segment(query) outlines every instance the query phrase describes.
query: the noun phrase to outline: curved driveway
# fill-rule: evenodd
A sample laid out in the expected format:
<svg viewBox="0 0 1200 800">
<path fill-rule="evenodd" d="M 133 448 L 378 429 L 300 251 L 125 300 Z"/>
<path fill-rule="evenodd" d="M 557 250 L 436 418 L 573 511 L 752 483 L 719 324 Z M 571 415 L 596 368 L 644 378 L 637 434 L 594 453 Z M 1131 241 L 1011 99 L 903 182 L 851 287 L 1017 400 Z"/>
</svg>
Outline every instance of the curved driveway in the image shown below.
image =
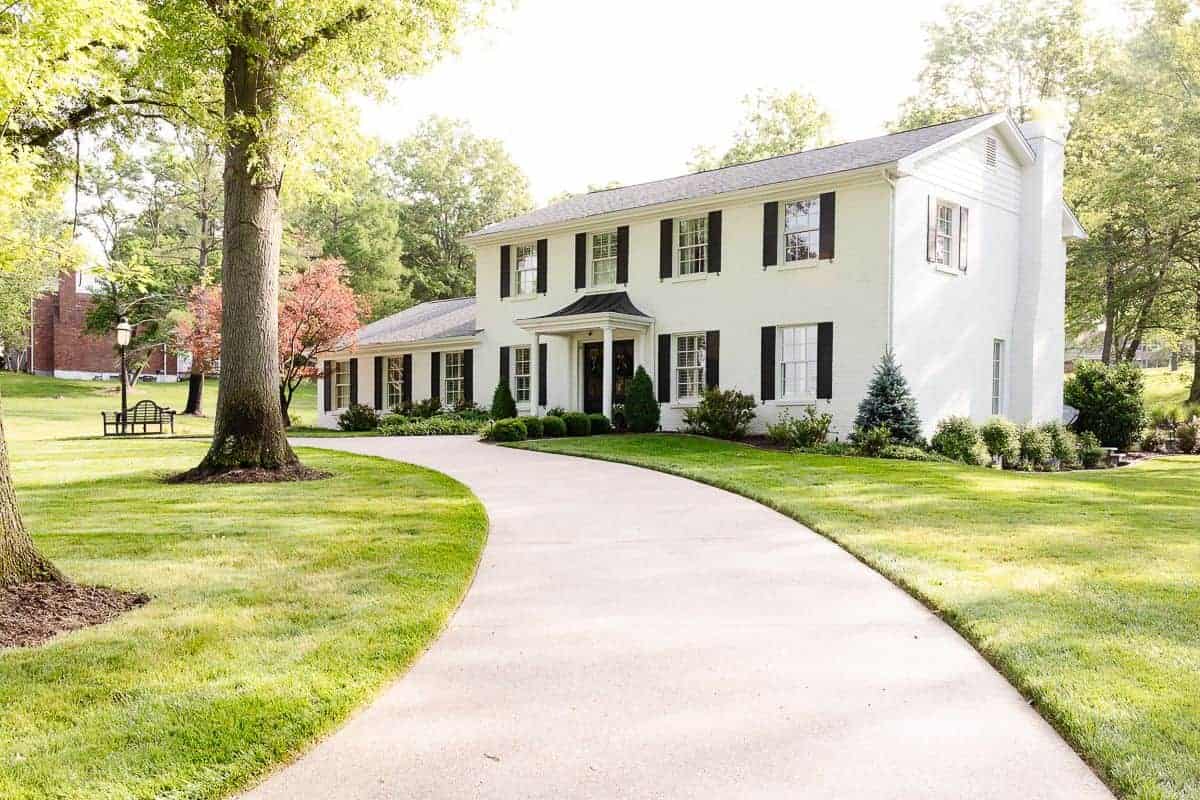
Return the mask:
<svg viewBox="0 0 1200 800">
<path fill-rule="evenodd" d="M 920 604 L 821 536 L 756 503 L 701 484 L 629 466 L 488 446 L 466 438 L 315 439 L 298 443 L 384 456 L 431 467 L 463 481 L 481 498 L 491 518 L 491 532 L 474 585 L 448 627 L 412 670 L 332 736 L 247 795 L 254 798 L 364 800 L 378 798 L 921 798 L 1089 799 L 1112 796 L 1069 747 L 967 643 Z"/>
</svg>

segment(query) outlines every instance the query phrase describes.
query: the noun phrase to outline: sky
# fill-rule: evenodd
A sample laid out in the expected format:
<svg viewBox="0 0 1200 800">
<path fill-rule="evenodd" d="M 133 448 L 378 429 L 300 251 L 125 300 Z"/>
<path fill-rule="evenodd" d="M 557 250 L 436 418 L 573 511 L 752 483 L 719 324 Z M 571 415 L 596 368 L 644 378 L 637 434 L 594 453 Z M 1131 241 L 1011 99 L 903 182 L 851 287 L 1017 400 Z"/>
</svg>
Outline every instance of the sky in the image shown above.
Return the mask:
<svg viewBox="0 0 1200 800">
<path fill-rule="evenodd" d="M 467 120 L 477 134 L 500 139 L 529 178 L 535 200 L 540 204 L 561 191 L 583 191 L 589 184 L 632 183 L 683 174 L 697 145 L 725 146 L 744 115 L 740 99 L 759 88 L 810 91 L 832 116 L 835 141 L 883 134 L 903 99 L 914 92 L 925 46 L 924 22 L 936 20 L 946 0 L 843 0 L 829 4 L 800 0 L 521 0 L 514 9 L 501 0 L 486 28 L 463 37 L 459 54 L 444 59 L 428 73 L 396 83 L 387 102 L 363 102 L 363 129 L 390 141 L 406 135 L 422 119 L 434 113 Z M 1110 22 L 1119 14 L 1118 0 L 1090 0 L 1095 15 Z"/>
</svg>

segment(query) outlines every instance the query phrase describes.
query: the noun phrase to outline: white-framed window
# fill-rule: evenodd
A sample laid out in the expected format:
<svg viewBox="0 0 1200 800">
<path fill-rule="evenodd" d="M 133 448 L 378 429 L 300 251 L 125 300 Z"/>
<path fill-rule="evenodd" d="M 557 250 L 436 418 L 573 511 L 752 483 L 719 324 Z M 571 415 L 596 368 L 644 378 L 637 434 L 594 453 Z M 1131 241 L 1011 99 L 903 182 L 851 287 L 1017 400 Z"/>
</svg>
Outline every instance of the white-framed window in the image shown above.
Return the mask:
<svg viewBox="0 0 1200 800">
<path fill-rule="evenodd" d="M 675 337 L 676 396 L 678 400 L 685 401 L 700 399 L 705 387 L 705 354 L 706 336 L 703 332 L 694 334 L 682 334 Z"/>
<path fill-rule="evenodd" d="M 443 400 L 445 405 L 453 407 L 462 402 L 464 398 L 464 384 L 463 355 L 462 351 L 448 351 L 443 354 Z"/>
<path fill-rule="evenodd" d="M 514 293 L 518 295 L 534 295 L 537 291 L 537 251 L 536 244 L 531 243 L 516 246 L 516 268 L 514 278 Z"/>
<path fill-rule="evenodd" d="M 786 400 L 803 400 L 815 398 L 817 385 L 817 355 L 818 329 L 817 325 L 792 325 L 777 327 L 777 345 L 779 398 Z"/>
<path fill-rule="evenodd" d="M 528 403 L 530 399 L 531 377 L 530 347 L 514 347 L 511 371 L 511 383 L 514 400 L 518 403 Z"/>
<path fill-rule="evenodd" d="M 610 286 L 616 284 L 617 266 L 618 238 L 616 230 L 596 233 L 591 234 L 591 286 Z"/>
<path fill-rule="evenodd" d="M 677 223 L 677 274 L 681 276 L 703 273 L 707 271 L 708 225 L 707 215 L 692 218 L 680 219 Z"/>
<path fill-rule="evenodd" d="M 956 206 L 945 202 L 939 201 L 936 209 L 934 262 L 940 265 L 949 266 L 953 263 L 953 255 L 954 229 L 956 213 Z"/>
<path fill-rule="evenodd" d="M 1004 413 L 1005 346 L 1004 340 L 997 339 L 993 340 L 991 395 L 991 414 L 1000 415 Z"/>
<path fill-rule="evenodd" d="M 349 365 L 347 361 L 335 361 L 333 365 L 333 408 L 338 409 L 344 409 L 350 406 L 350 388 Z"/>
<path fill-rule="evenodd" d="M 820 197 L 812 197 L 787 202 L 784 206 L 783 228 L 785 263 L 794 263 L 817 259 L 819 255 L 820 211 Z"/>
<path fill-rule="evenodd" d="M 403 369 L 403 358 L 399 356 L 385 358 L 385 407 L 389 409 L 400 407 L 403 403 L 403 384 L 404 380 Z"/>
</svg>

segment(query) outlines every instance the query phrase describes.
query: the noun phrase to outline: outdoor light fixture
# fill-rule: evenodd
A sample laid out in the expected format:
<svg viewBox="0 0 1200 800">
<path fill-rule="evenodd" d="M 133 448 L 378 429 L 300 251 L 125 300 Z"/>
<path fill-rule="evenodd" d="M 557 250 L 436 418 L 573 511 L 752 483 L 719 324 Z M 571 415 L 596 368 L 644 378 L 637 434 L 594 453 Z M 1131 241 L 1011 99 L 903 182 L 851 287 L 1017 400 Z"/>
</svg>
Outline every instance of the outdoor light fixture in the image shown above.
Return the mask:
<svg viewBox="0 0 1200 800">
<path fill-rule="evenodd" d="M 120 349 L 121 363 L 121 399 L 120 432 L 123 434 L 127 432 L 127 377 L 126 348 L 131 341 L 132 328 L 127 319 L 122 315 L 117 326 L 117 342 Z"/>
<path fill-rule="evenodd" d="M 117 342 L 120 347 L 125 348 L 130 342 L 131 338 L 132 328 L 128 321 L 125 317 L 121 317 L 117 327 Z"/>
</svg>

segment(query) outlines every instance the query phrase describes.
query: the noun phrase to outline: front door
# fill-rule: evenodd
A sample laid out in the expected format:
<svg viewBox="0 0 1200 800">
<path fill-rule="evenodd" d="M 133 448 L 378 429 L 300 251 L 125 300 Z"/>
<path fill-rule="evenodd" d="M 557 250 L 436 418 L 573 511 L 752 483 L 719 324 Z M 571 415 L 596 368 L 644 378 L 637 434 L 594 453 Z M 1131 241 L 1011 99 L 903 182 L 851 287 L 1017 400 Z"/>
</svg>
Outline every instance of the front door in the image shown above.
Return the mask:
<svg viewBox="0 0 1200 800">
<path fill-rule="evenodd" d="M 603 342 L 588 342 L 583 345 L 582 359 L 583 393 L 583 409 L 585 413 L 603 413 Z M 633 340 L 613 341 L 613 403 L 624 402 L 627 385 L 633 374 Z"/>
</svg>

